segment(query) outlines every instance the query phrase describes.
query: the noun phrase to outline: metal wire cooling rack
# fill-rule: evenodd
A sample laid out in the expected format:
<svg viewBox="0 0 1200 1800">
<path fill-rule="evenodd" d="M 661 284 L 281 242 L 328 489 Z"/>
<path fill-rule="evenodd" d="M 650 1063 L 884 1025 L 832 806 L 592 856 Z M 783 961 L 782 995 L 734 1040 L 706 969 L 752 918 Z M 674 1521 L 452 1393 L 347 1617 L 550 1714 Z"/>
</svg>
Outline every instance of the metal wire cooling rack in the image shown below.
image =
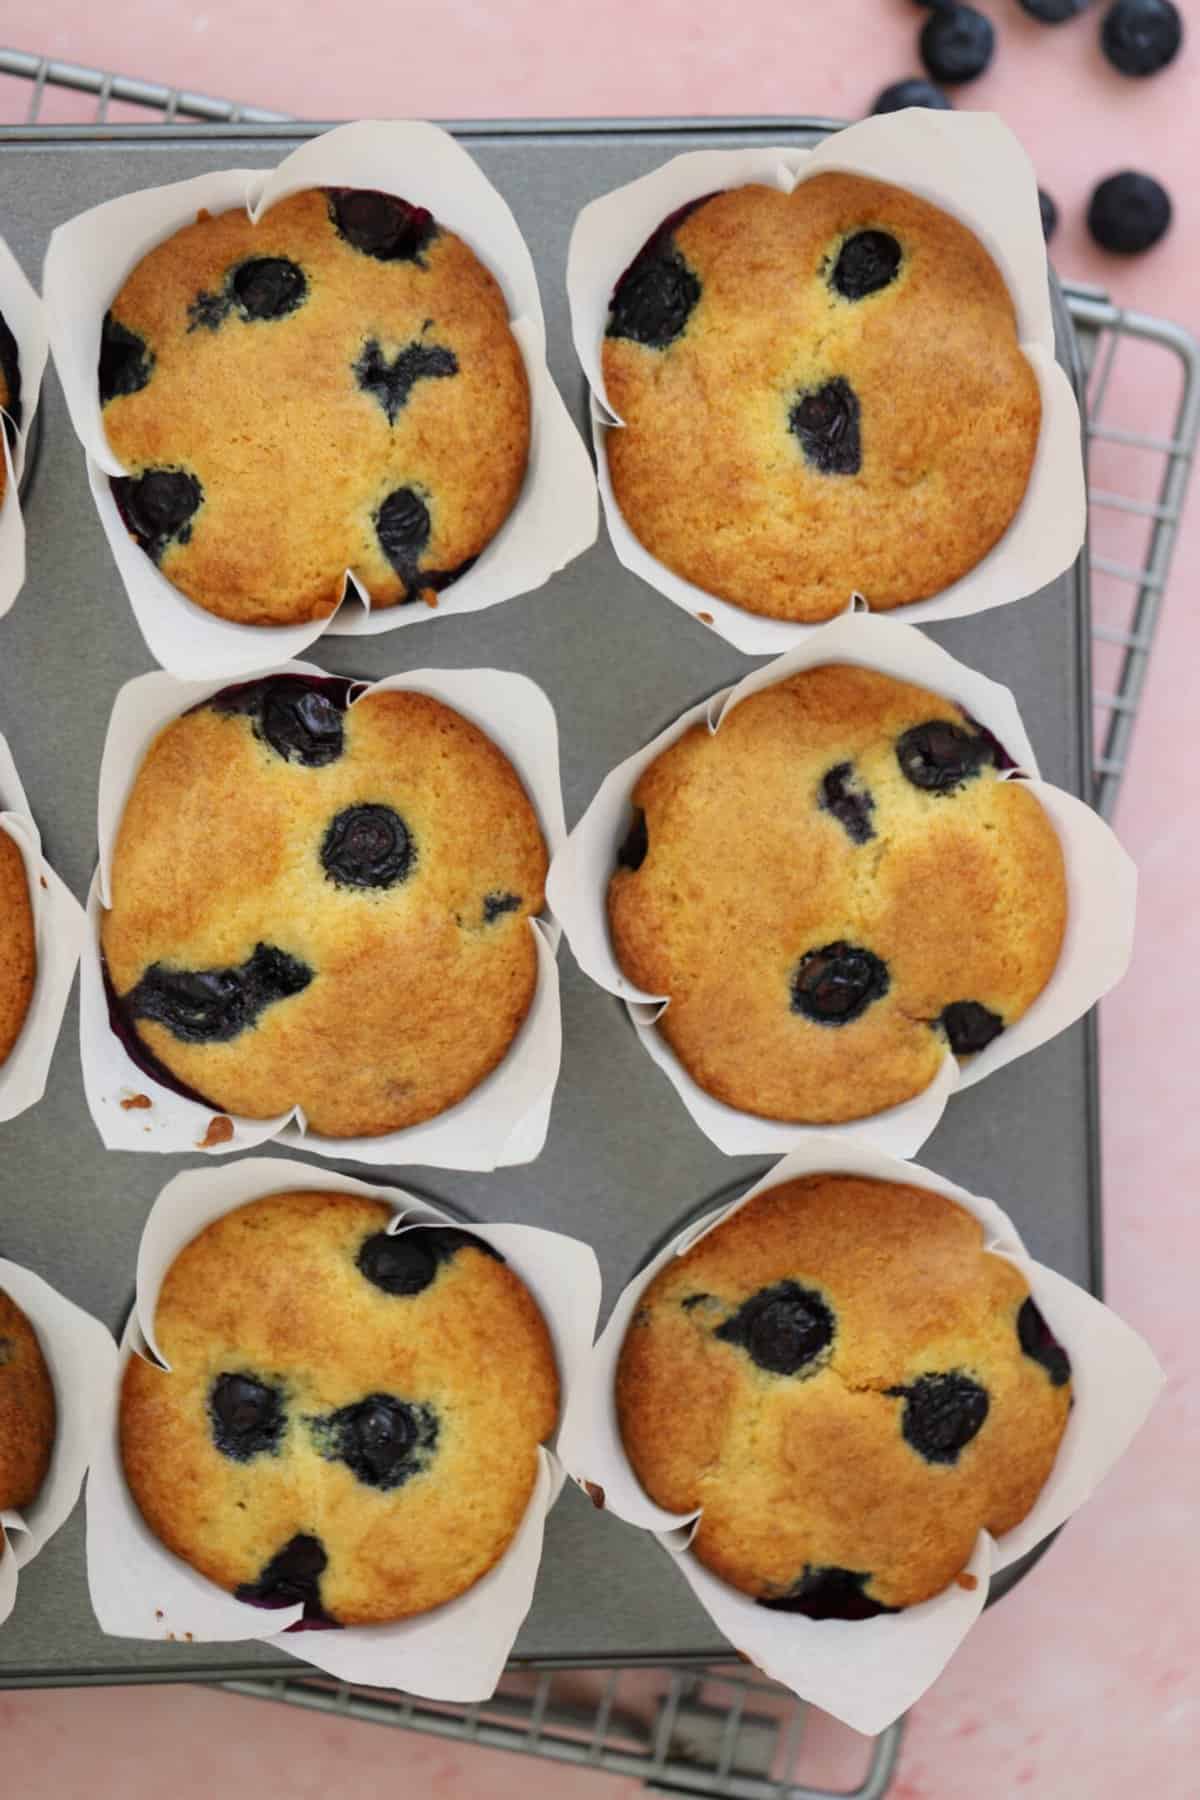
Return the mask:
<svg viewBox="0 0 1200 1800">
<path fill-rule="evenodd" d="M 869 1741 L 843 1730 L 752 1671 L 736 1667 L 580 1666 L 508 1670 L 492 1700 L 465 1708 L 339 1684 L 314 1676 L 227 1680 L 219 1684 L 233 1694 L 285 1702 L 350 1720 L 390 1725 L 641 1780 L 648 1791 L 689 1800 L 882 1800 L 891 1784 L 901 1746 L 900 1724 Z M 1094 673 L 1094 805 L 1111 817 L 1124 775 L 1200 431 L 1200 344 L 1179 325 L 1116 307 L 1100 290 L 1069 285 L 1064 289 L 1086 371 Z M 280 122 L 287 115 L 17 50 L 0 49 L 0 119 L 35 124 L 200 120 L 228 124 Z"/>
</svg>

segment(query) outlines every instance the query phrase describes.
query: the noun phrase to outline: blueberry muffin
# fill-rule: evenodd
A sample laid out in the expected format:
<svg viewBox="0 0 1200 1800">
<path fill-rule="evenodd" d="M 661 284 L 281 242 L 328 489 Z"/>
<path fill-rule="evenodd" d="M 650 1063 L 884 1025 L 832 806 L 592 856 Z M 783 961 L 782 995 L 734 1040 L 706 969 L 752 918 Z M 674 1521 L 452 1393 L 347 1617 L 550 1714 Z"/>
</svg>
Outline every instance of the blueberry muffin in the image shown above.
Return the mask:
<svg viewBox="0 0 1200 1800">
<path fill-rule="evenodd" d="M 289 1192 L 250 1203 L 213 1222 L 178 1255 L 163 1281 L 153 1329 L 167 1369 L 134 1355 L 125 1367 L 120 1406 L 120 1451 L 129 1488 L 149 1528 L 176 1555 L 236 1597 L 272 1609 L 302 1603 L 309 1624 L 377 1624 L 429 1611 L 469 1589 L 501 1558 L 521 1523 L 536 1481 L 539 1445 L 554 1431 L 559 1403 L 555 1356 L 542 1315 L 525 1286 L 491 1247 L 461 1229 L 421 1228 L 390 1237 L 388 1206 L 346 1194 Z"/>
<path fill-rule="evenodd" d="M 537 947 L 528 921 L 542 909 L 547 857 L 536 815 L 510 762 L 481 730 L 447 706 L 418 692 L 372 691 L 350 705 L 350 682 L 279 675 L 228 689 L 171 723 L 154 740 L 131 787 L 112 858 L 111 904 L 100 929 L 114 1023 L 146 1070 L 224 1112 L 266 1119 L 300 1106 L 312 1132 L 337 1138 L 388 1133 L 432 1118 L 468 1095 L 505 1056 L 528 1010 L 537 981 Z"/>
<path fill-rule="evenodd" d="M 2 314 L 0 314 L 0 408 L 10 451 L 14 454 L 23 416 L 19 351 L 15 337 Z M 0 505 L 4 500 L 7 484 L 7 465 L 0 454 Z"/>
<path fill-rule="evenodd" d="M 832 664 L 808 670 L 752 695 L 727 713 L 716 734 L 692 727 L 644 771 L 631 794 L 635 814 L 607 892 L 611 936 L 621 968 L 639 988 L 670 998 L 657 1027 L 700 1087 L 730 1106 L 763 1117 L 817 1126 L 867 1117 L 915 1097 L 933 1080 L 948 1049 L 961 1058 L 973 1056 L 1025 1013 L 1054 972 L 1065 928 L 1066 888 L 1061 844 L 1041 805 L 1022 783 L 999 778 L 1009 762 L 999 744 L 948 699 L 869 670 Z"/>
<path fill-rule="evenodd" d="M 789 195 L 756 184 L 705 197 L 670 217 L 649 239 L 614 289 L 603 352 L 606 395 L 625 426 L 607 433 L 606 450 L 616 502 L 634 535 L 662 564 L 699 587 L 756 614 L 808 623 L 830 618 L 859 591 L 879 611 L 934 596 L 971 571 L 1004 535 L 1026 492 L 1041 422 L 1036 375 L 1019 347 L 1015 311 L 1003 278 L 980 241 L 954 218 L 906 190 L 845 173 L 827 173 L 806 179 Z"/>
<path fill-rule="evenodd" d="M 14 839 L 0 829 L 0 1067 L 8 1059 L 19 1037 L 32 999 L 37 969 L 35 926 L 24 860 Z"/>
<path fill-rule="evenodd" d="M 51 1460 L 56 1430 L 56 1402 L 52 1381 L 33 1326 L 13 1300 L 0 1289 L 0 1510 L 24 1510 L 36 1500 L 45 1480 Z M 4 1546 L 4 1532 L 0 1529 L 0 1555 Z"/>
<path fill-rule="evenodd" d="M 817 1618 L 863 1619 L 920 1603 L 947 1587 L 967 1564 L 980 1529 L 998 1536 L 1017 1526 L 1033 1506 L 1053 1466 L 1071 1403 L 1071 1366 L 1013 1264 L 985 1250 L 983 1228 L 967 1211 L 926 1189 L 841 1175 L 816 1175 L 780 1184 L 759 1196 L 660 1272 L 644 1292 L 621 1351 L 616 1392 L 620 1429 L 635 1472 L 653 1501 L 675 1512 L 701 1514 L 691 1549 L 714 1574 L 769 1607 Z"/>
<path fill-rule="evenodd" d="M 98 376 L 107 440 L 128 473 L 111 484 L 125 525 L 170 582 L 206 611 L 246 625 L 280 625 L 321 618 L 336 608 L 349 569 L 379 608 L 436 596 L 469 568 L 507 519 L 522 484 L 530 444 L 528 379 L 499 284 L 462 239 L 401 198 L 362 190 L 313 190 L 283 199 L 252 225 L 242 208 L 200 217 L 148 253 L 127 278 L 104 321 Z"/>
</svg>

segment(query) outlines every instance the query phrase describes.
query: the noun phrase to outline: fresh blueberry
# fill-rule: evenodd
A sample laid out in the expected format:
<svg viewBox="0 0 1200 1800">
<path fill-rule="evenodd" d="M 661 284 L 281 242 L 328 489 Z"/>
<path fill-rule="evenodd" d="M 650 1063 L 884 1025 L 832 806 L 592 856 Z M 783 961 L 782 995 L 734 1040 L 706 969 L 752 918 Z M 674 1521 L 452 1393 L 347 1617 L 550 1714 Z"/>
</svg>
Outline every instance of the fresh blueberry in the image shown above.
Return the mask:
<svg viewBox="0 0 1200 1800">
<path fill-rule="evenodd" d="M 166 1026 L 179 1041 L 199 1044 L 229 1041 L 256 1023 L 260 1013 L 271 1004 L 301 992 L 313 979 L 313 970 L 276 947 L 259 942 L 250 958 L 240 966 L 196 971 L 172 969 L 155 962 L 121 1002 L 128 1017 L 148 1019 Z"/>
<path fill-rule="evenodd" d="M 606 336 L 628 339 L 656 349 L 664 348 L 684 333 L 691 313 L 701 297 L 701 283 L 674 242 L 674 230 L 711 196 L 706 195 L 682 207 L 662 222 L 618 280 L 611 299 Z"/>
<path fill-rule="evenodd" d="M 1018 1338 L 1023 1353 L 1041 1365 L 1046 1371 L 1052 1384 L 1057 1387 L 1066 1385 L 1071 1376 L 1071 1365 L 1069 1356 L 1053 1335 L 1044 1317 L 1031 1297 L 1027 1297 L 1020 1307 L 1017 1317 Z"/>
<path fill-rule="evenodd" d="M 901 1427 L 904 1438 L 927 1462 L 953 1465 L 962 1451 L 977 1435 L 985 1422 L 989 1409 L 989 1397 L 985 1388 L 960 1372 L 925 1374 L 908 1386 L 885 1390 L 889 1396 L 904 1399 Z"/>
<path fill-rule="evenodd" d="M 236 268 L 229 279 L 237 306 L 243 317 L 249 320 L 272 320 L 284 317 L 297 309 L 307 297 L 308 285 L 303 269 L 289 259 L 278 257 L 250 259 Z"/>
<path fill-rule="evenodd" d="M 519 910 L 522 903 L 521 896 L 511 892 L 493 892 L 485 895 L 483 903 L 483 923 L 490 924 L 503 915 Z"/>
<path fill-rule="evenodd" d="M 1116 0 L 1104 18 L 1101 30 L 1101 45 L 1111 65 L 1126 75 L 1142 77 L 1157 73 L 1174 59 L 1181 47 L 1183 32 L 1180 12 L 1172 0 Z"/>
<path fill-rule="evenodd" d="M 328 1624 L 333 1622 L 320 1605 L 320 1578 L 327 1565 L 327 1555 L 320 1540 L 310 1534 L 295 1535 L 272 1559 L 256 1582 L 239 1585 L 235 1597 L 246 1603 L 273 1610 L 303 1605 L 305 1622 Z"/>
<path fill-rule="evenodd" d="M 203 501 L 203 488 L 195 476 L 180 469 L 151 469 L 136 477 L 113 477 L 110 484 L 119 511 L 127 527 L 148 555 L 157 563 L 170 542 L 187 543 L 191 536 L 191 520 Z"/>
<path fill-rule="evenodd" d="M 920 32 L 919 43 L 921 59 L 933 80 L 946 84 L 961 84 L 974 79 L 983 73 L 991 60 L 995 44 L 995 32 L 990 20 L 970 5 L 954 4 L 933 11 Z"/>
<path fill-rule="evenodd" d="M 777 1598 L 759 1600 L 758 1604 L 769 1610 L 801 1614 L 813 1620 L 839 1619 L 849 1621 L 861 1621 L 901 1610 L 884 1605 L 866 1594 L 865 1587 L 871 1573 L 854 1571 L 840 1567 L 806 1565 L 803 1576 L 790 1592 Z"/>
<path fill-rule="evenodd" d="M 236 1461 L 247 1462 L 259 1454 L 276 1452 L 286 1425 L 280 1390 L 245 1374 L 223 1373 L 217 1377 L 209 1393 L 209 1412 L 214 1443 L 221 1453 Z"/>
<path fill-rule="evenodd" d="M 14 450 L 23 415 L 19 349 L 14 334 L 0 313 L 0 374 L 3 378 L 7 394 L 4 404 L 4 422 L 10 448 Z"/>
<path fill-rule="evenodd" d="M 617 854 L 618 865 L 633 870 L 640 869 L 648 852 L 648 832 L 644 809 L 634 807 L 632 821 Z"/>
<path fill-rule="evenodd" d="M 416 849 L 404 820 L 390 806 L 369 803 L 350 807 L 337 814 L 328 827 L 321 847 L 320 858 L 327 877 L 342 887 L 376 889 L 397 885 L 407 879 L 417 860 Z"/>
<path fill-rule="evenodd" d="M 449 377 L 457 374 L 459 367 L 457 356 L 448 348 L 413 342 L 402 348 L 390 362 L 376 339 L 367 341 L 353 368 L 358 387 L 378 401 L 390 424 L 394 423 L 418 380 Z"/>
<path fill-rule="evenodd" d="M 922 790 L 942 795 L 951 793 L 978 774 L 985 765 L 994 760 L 991 743 L 985 734 L 976 735 L 948 721 L 933 720 L 911 728 L 896 741 L 896 753 L 901 772 L 912 785 Z"/>
<path fill-rule="evenodd" d="M 438 235 L 438 225 L 428 209 L 413 206 L 398 197 L 373 190 L 359 189 L 329 189 L 327 193 L 330 217 L 338 233 L 358 251 L 382 261 L 410 261 L 424 267 L 423 252 Z"/>
<path fill-rule="evenodd" d="M 1058 207 L 1052 196 L 1039 186 L 1038 191 L 1039 208 L 1044 241 L 1049 243 L 1058 225 L 1059 219 Z"/>
<path fill-rule="evenodd" d="M 384 1393 L 374 1393 L 359 1401 L 308 1421 L 321 1454 L 329 1460 L 343 1462 L 364 1485 L 387 1491 L 397 1488 L 428 1465 L 438 1440 L 438 1416 L 431 1406 L 406 1401 Z"/>
<path fill-rule="evenodd" d="M 305 677 L 282 675 L 237 685 L 214 696 L 207 704 L 216 712 L 248 715 L 253 721 L 255 733 L 285 760 L 310 768 L 324 767 L 341 757 L 344 746 L 343 707 L 324 689 Z"/>
<path fill-rule="evenodd" d="M 431 518 L 425 502 L 413 487 L 404 487 L 395 490 L 387 496 L 374 516 L 374 523 L 381 547 L 390 564 L 405 582 L 409 590 L 417 583 L 419 558 L 427 545 L 431 531 Z"/>
<path fill-rule="evenodd" d="M 924 78 L 915 77 L 905 79 L 889 85 L 879 93 L 872 108 L 872 115 L 886 114 L 911 108 L 919 108 L 933 110 L 953 110 L 953 101 L 935 85 Z"/>
<path fill-rule="evenodd" d="M 1137 254 L 1150 248 L 1164 236 L 1172 220 L 1172 205 L 1166 190 L 1151 175 L 1125 170 L 1102 181 L 1094 190 L 1088 208 L 1087 221 L 1090 234 L 1101 248 L 1119 254 Z"/>
<path fill-rule="evenodd" d="M 801 959 L 791 981 L 791 1010 L 819 1024 L 839 1026 L 858 1018 L 869 1006 L 887 993 L 890 981 L 886 965 L 871 951 L 838 940 L 822 948 L 808 951 Z"/>
<path fill-rule="evenodd" d="M 386 1232 L 375 1233 L 364 1240 L 356 1259 L 356 1265 L 365 1278 L 386 1293 L 396 1296 L 412 1296 L 425 1290 L 433 1281 L 440 1267 L 451 1260 L 460 1249 L 473 1248 L 502 1263 L 505 1259 L 488 1242 L 467 1231 L 451 1227 L 431 1227 L 405 1231 L 394 1236 Z"/>
<path fill-rule="evenodd" d="M 1040 22 L 1048 24 L 1062 23 L 1080 15 L 1091 4 L 1091 0 L 1018 0 L 1025 11 Z"/>
<path fill-rule="evenodd" d="M 819 387 L 798 393 L 789 411 L 789 428 L 798 439 L 805 461 L 824 475 L 855 475 L 861 467 L 860 405 L 854 390 L 844 377 L 838 376 Z"/>
<path fill-rule="evenodd" d="M 902 247 L 890 233 L 873 229 L 856 232 L 843 243 L 832 272 L 832 285 L 841 296 L 852 301 L 857 301 L 889 285 L 897 276 L 902 260 Z"/>
<path fill-rule="evenodd" d="M 744 1348 L 756 1366 L 770 1373 L 788 1376 L 802 1371 L 812 1373 L 833 1341 L 837 1325 L 831 1308 L 820 1294 L 793 1281 L 783 1281 L 750 1297 L 714 1334 L 718 1339 Z"/>
<path fill-rule="evenodd" d="M 948 1004 L 943 1010 L 937 1021 L 945 1032 L 953 1053 L 959 1057 L 976 1054 L 985 1048 L 1004 1030 L 1004 1022 L 1001 1016 L 976 1001 L 959 1001 Z"/>
<path fill-rule="evenodd" d="M 843 762 L 830 769 L 822 779 L 820 805 L 840 823 L 852 841 L 860 845 L 869 841 L 876 835 L 870 817 L 875 807 L 875 801 L 868 789 L 856 784 L 855 768 L 851 762 Z"/>
</svg>

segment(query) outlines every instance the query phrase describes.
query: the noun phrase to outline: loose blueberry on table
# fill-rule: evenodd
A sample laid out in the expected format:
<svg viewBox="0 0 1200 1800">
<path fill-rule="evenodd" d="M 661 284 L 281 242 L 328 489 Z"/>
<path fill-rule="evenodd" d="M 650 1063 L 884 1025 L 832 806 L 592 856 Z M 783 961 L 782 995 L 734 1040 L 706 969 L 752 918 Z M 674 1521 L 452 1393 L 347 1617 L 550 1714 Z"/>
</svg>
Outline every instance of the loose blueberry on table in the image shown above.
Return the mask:
<svg viewBox="0 0 1200 1800">
<path fill-rule="evenodd" d="M 1133 171 L 1123 171 L 1103 180 L 1094 190 L 1088 208 L 1087 221 L 1090 234 L 1100 247 L 1114 253 L 1126 255 L 1138 254 L 1154 246 L 1166 233 L 1172 218 L 1172 204 L 1164 188 L 1152 176 Z"/>
<path fill-rule="evenodd" d="M 1119 72 L 1134 77 L 1154 75 L 1174 60 L 1182 44 L 1183 31 L 1180 13 L 1172 0 L 1116 0 L 1104 17 L 1101 29 L 1101 45 L 1108 60 Z"/>
<path fill-rule="evenodd" d="M 995 33 L 990 19 L 969 5 L 957 4 L 937 8 L 931 13 L 920 33 L 919 46 L 921 57 L 931 77 L 936 81 L 947 84 L 960 84 L 975 79 L 984 72 L 991 60 L 995 44 Z"/>
<path fill-rule="evenodd" d="M 871 110 L 874 115 L 886 114 L 910 108 L 920 108 L 932 110 L 953 110 L 953 102 L 942 90 L 926 79 L 917 77 L 903 79 L 887 86 L 878 95 Z"/>
</svg>

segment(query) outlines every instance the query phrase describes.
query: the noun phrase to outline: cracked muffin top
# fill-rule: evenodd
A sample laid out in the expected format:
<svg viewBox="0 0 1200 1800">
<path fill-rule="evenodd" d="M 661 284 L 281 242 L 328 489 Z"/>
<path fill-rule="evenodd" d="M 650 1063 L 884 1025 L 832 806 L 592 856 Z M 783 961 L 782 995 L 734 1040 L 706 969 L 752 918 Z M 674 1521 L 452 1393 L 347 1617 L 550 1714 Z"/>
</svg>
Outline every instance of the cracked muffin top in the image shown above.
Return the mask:
<svg viewBox="0 0 1200 1800">
<path fill-rule="evenodd" d="M 1062 849 L 1047 814 L 1023 782 L 1000 778 L 1010 765 L 1002 747 L 951 700 L 872 670 L 832 663 L 799 673 L 750 696 L 725 713 L 716 733 L 695 725 L 644 769 L 631 795 L 633 822 L 607 893 L 614 951 L 625 974 L 647 993 L 669 998 L 656 1026 L 699 1086 L 726 1104 L 763 1117 L 807 1124 L 833 1124 L 870 1116 L 915 1097 L 932 1082 L 948 1049 L 961 1058 L 975 1055 L 1026 1012 L 1055 971 L 1065 927 L 1067 895 Z"/>
<path fill-rule="evenodd" d="M 966 1210 L 927 1189 L 830 1173 L 785 1182 L 762 1193 L 659 1272 L 642 1295 L 621 1351 L 615 1391 L 621 1435 L 635 1473 L 654 1502 L 674 1512 L 701 1514 L 691 1550 L 720 1578 L 772 1608 L 818 1618 L 864 1619 L 919 1603 L 947 1587 L 968 1562 L 980 1529 L 1003 1535 L 1028 1515 L 1052 1469 L 1071 1405 L 1070 1362 L 1012 1263 L 985 1250 L 983 1228 Z"/>
<path fill-rule="evenodd" d="M 238 1598 L 270 1609 L 302 1604 L 308 1625 L 380 1623 L 429 1611 L 468 1589 L 503 1555 L 520 1525 L 537 1479 L 538 1447 L 555 1429 L 559 1384 L 553 1346 L 541 1312 L 526 1286 L 491 1245 L 463 1229 L 435 1226 L 391 1232 L 393 1211 L 381 1202 L 343 1193 L 281 1192 L 240 1207 L 211 1223 L 177 1255 L 162 1284 L 153 1329 L 167 1369 L 133 1354 L 125 1367 L 120 1406 L 120 1449 L 129 1488 L 150 1530 L 175 1554 Z"/>
<path fill-rule="evenodd" d="M 518 496 L 527 462 L 530 425 L 528 380 L 500 286 L 463 240 L 399 197 L 353 189 L 309 189 L 283 199 L 253 224 L 242 208 L 200 217 L 149 252 L 126 279 L 104 321 L 98 377 L 107 440 L 128 473 L 111 484 L 126 527 L 170 582 L 201 608 L 236 623 L 276 625 L 320 618 L 334 611 L 348 569 L 379 608 L 436 597 L 468 569 L 504 523 Z"/>
<path fill-rule="evenodd" d="M 1037 378 L 1019 346 L 1015 310 L 1003 278 L 982 243 L 960 221 L 906 190 L 846 173 L 822 173 L 800 182 L 791 194 L 753 184 L 701 198 L 663 221 L 619 280 L 612 297 L 602 362 L 608 401 L 625 426 L 606 432 L 605 446 L 616 502 L 635 537 L 664 565 L 703 590 L 754 613 L 807 624 L 832 617 L 859 592 L 879 611 L 935 596 L 972 570 L 1003 536 L 1021 503 L 1031 474 L 1042 414 Z"/>
<path fill-rule="evenodd" d="M 530 920 L 542 910 L 547 857 L 537 818 L 512 764 L 484 732 L 449 706 L 418 692 L 374 689 L 351 704 L 349 681 L 283 674 L 226 689 L 165 727 L 152 742 L 129 793 L 112 857 L 110 909 L 102 916 L 101 939 L 115 1018 L 144 1068 L 223 1112 L 268 1119 L 299 1105 L 312 1132 L 338 1138 L 381 1135 L 432 1118 L 468 1095 L 506 1055 L 533 1001 L 538 957 Z"/>
</svg>

